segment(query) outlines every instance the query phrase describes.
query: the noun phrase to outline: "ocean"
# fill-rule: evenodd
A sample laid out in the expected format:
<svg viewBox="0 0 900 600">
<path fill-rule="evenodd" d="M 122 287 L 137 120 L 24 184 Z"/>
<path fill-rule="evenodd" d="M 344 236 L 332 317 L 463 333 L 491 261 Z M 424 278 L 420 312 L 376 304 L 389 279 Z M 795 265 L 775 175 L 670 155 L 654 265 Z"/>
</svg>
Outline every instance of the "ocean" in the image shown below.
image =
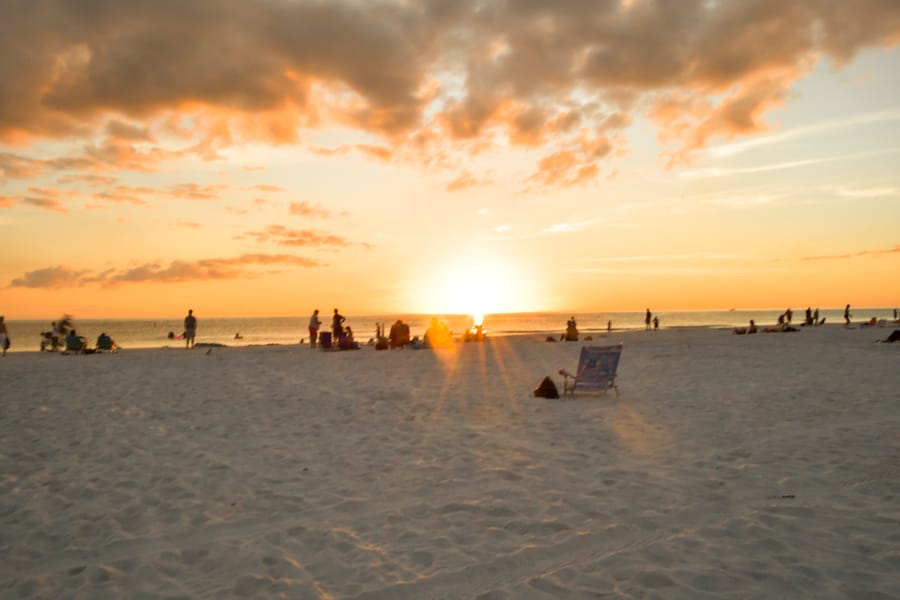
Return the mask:
<svg viewBox="0 0 900 600">
<path fill-rule="evenodd" d="M 550 312 L 491 314 L 484 316 L 484 327 L 487 335 L 560 335 L 565 329 L 567 320 L 574 315 L 579 331 L 585 334 L 607 330 L 608 324 L 615 331 L 644 329 L 644 311 L 632 312 L 596 312 L 568 313 Z M 241 346 L 277 344 L 286 345 L 308 343 L 308 316 L 209 318 L 198 313 L 197 342 Z M 122 349 L 139 348 L 181 347 L 183 343 L 177 339 L 169 339 L 167 334 L 181 335 L 183 316 L 157 319 L 78 319 L 77 314 L 73 320 L 75 329 L 86 338 L 91 348 L 100 333 L 108 333 Z M 745 326 L 751 318 L 760 326 L 773 325 L 784 311 L 767 309 L 754 310 L 668 311 L 654 313 L 660 319 L 660 329 L 694 327 L 730 329 L 735 326 Z M 364 343 L 375 336 L 376 325 L 382 323 L 388 328 L 398 318 L 409 324 L 412 336 L 422 336 L 434 315 L 360 315 L 346 314 L 346 325 L 352 327 L 357 341 Z M 9 352 L 39 351 L 42 332 L 50 330 L 51 320 L 8 320 L 7 324 L 12 344 Z M 852 308 L 854 323 L 873 318 L 894 319 L 894 308 Z M 473 318 L 468 315 L 437 315 L 457 336 L 473 325 Z M 843 323 L 843 308 L 819 309 L 819 316 L 829 323 Z M 805 308 L 793 312 L 793 323 L 798 324 L 803 321 Z M 330 327 L 330 313 L 322 313 L 323 331 Z"/>
</svg>

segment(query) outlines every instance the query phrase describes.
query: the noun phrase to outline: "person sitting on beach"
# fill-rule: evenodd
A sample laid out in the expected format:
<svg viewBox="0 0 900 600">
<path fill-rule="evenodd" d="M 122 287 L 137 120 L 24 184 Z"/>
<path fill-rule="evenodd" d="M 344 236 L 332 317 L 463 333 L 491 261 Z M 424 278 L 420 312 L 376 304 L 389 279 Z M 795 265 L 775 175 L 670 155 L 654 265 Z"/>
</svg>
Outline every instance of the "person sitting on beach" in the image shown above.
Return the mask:
<svg viewBox="0 0 900 600">
<path fill-rule="evenodd" d="M 783 321 L 774 327 L 768 327 L 763 329 L 763 332 L 767 333 L 776 332 L 795 332 L 800 330 L 794 327 L 793 327 Z"/>
<path fill-rule="evenodd" d="M 389 338 L 389 347 L 392 349 L 401 348 L 410 343 L 409 332 L 409 326 L 399 319 L 390 327 Z"/>
<path fill-rule="evenodd" d="M 96 350 L 105 350 L 112 351 L 116 349 L 116 345 L 110 336 L 109 336 L 104 332 L 98 336 L 96 343 Z"/>
<path fill-rule="evenodd" d="M 561 338 L 561 342 L 562 340 L 569 341 L 578 341 L 579 334 L 578 333 L 575 317 L 573 315 L 567 322 L 567 326 L 565 334 Z"/>
<path fill-rule="evenodd" d="M 86 349 L 86 342 L 84 338 L 77 334 L 76 330 L 72 329 L 65 338 L 66 344 L 66 350 L 70 352 L 83 353 Z"/>
<path fill-rule="evenodd" d="M 754 334 L 758 331 L 756 326 L 754 320 L 750 319 L 748 327 L 736 327 L 732 330 L 733 335 Z"/>
<path fill-rule="evenodd" d="M 343 330 L 339 340 L 338 345 L 341 350 L 346 350 L 359 349 L 359 344 L 354 339 L 352 328 L 348 326 Z"/>
<path fill-rule="evenodd" d="M 482 324 L 474 325 L 470 330 L 466 331 L 463 338 L 465 342 L 483 342 L 485 338 L 484 328 Z"/>
<path fill-rule="evenodd" d="M 435 347 L 448 345 L 452 340 L 451 335 L 445 323 L 439 322 L 437 318 L 432 318 L 430 327 L 426 330 L 424 343 L 426 347 Z"/>
</svg>

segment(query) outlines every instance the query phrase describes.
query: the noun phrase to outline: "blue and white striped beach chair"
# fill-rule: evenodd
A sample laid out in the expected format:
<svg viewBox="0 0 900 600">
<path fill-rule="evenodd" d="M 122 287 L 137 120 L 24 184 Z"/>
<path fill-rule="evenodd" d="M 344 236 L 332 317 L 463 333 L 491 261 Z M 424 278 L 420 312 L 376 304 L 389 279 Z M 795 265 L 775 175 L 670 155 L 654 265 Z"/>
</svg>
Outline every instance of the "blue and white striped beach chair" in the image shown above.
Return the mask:
<svg viewBox="0 0 900 600">
<path fill-rule="evenodd" d="M 618 389 L 615 383 L 619 361 L 623 347 L 623 343 L 610 346 L 586 346 L 582 347 L 576 374 L 571 373 L 564 369 L 559 369 L 559 374 L 564 376 L 564 392 L 573 394 L 577 390 L 586 390 L 599 391 L 605 393 L 611 388 L 615 390 L 618 397 Z"/>
</svg>

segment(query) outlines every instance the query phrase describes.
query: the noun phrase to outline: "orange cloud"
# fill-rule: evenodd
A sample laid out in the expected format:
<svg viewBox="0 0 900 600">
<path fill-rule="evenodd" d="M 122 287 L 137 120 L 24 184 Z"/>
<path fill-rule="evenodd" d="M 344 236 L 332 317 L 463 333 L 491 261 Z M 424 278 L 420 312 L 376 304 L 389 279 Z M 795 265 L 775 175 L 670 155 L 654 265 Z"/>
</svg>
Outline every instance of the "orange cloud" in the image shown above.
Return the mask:
<svg viewBox="0 0 900 600">
<path fill-rule="evenodd" d="M 202 185 L 194 183 L 182 183 L 163 189 L 158 189 L 146 187 L 118 186 L 109 190 L 96 192 L 91 196 L 94 201 L 113 203 L 127 203 L 137 205 L 147 205 L 150 198 L 205 201 L 221 199 L 221 192 L 228 189 L 227 185 L 220 184 L 212 185 Z"/>
<path fill-rule="evenodd" d="M 299 202 L 292 202 L 289 207 L 289 214 L 298 216 L 311 217 L 329 218 L 331 215 L 330 211 L 319 206 L 305 201 Z"/>
<path fill-rule="evenodd" d="M 65 287 L 76 287 L 81 285 L 81 280 L 90 272 L 83 270 L 76 270 L 61 266 L 57 266 L 37 270 L 26 273 L 20 278 L 13 279 L 10 283 L 10 287 L 42 288 L 51 289 L 57 289 Z"/>
<path fill-rule="evenodd" d="M 311 147 L 310 151 L 316 154 L 324 156 L 335 156 L 346 155 L 353 151 L 359 152 L 371 158 L 383 161 L 389 161 L 393 154 L 392 150 L 387 147 L 362 144 L 354 145 L 341 145 L 329 148 L 319 147 Z"/>
<path fill-rule="evenodd" d="M 42 162 L 37 160 L 32 159 L 7 153 L 0 153 L 0 177 L 11 179 L 27 179 L 37 177 L 41 171 Z"/>
<path fill-rule="evenodd" d="M 34 187 L 30 187 L 28 191 L 31 195 L 27 195 L 21 199 L 24 203 L 44 209 L 56 212 L 67 213 L 70 211 L 61 200 L 62 197 L 76 195 L 72 192 Z"/>
<path fill-rule="evenodd" d="M 108 186 L 113 185 L 117 180 L 113 177 L 100 175 L 96 174 L 89 173 L 85 174 L 78 174 L 68 175 L 58 178 L 57 182 L 62 184 L 83 183 L 95 186 Z"/>
<path fill-rule="evenodd" d="M 107 123 L 106 131 L 111 139 L 121 140 L 131 142 L 156 142 L 155 138 L 151 133 L 148 128 L 138 125 L 134 125 L 117 120 L 112 120 Z"/>
<path fill-rule="evenodd" d="M 280 225 L 272 225 L 261 231 L 248 232 L 236 239 L 251 239 L 259 243 L 273 243 L 277 245 L 297 247 L 304 246 L 315 246 L 348 247 L 355 244 L 338 235 L 320 233 L 310 229 L 302 230 L 290 229 Z"/>
<path fill-rule="evenodd" d="M 253 187 L 254 189 L 265 192 L 280 192 L 285 191 L 285 188 L 276 185 L 262 184 L 258 184 Z"/>
<path fill-rule="evenodd" d="M 836 260 L 861 257 L 862 256 L 879 256 L 895 254 L 900 254 L 900 243 L 891 248 L 862 250 L 857 252 L 838 255 L 817 256 L 801 258 L 801 260 L 807 261 Z"/>
<path fill-rule="evenodd" d="M 13 279 L 8 287 L 42 288 L 51 289 L 97 285 L 110 287 L 128 283 L 160 282 L 167 283 L 223 279 L 239 279 L 256 277 L 260 273 L 253 267 L 292 267 L 309 268 L 327 265 L 313 259 L 285 254 L 245 254 L 234 258 L 203 259 L 196 261 L 187 261 L 177 260 L 165 265 L 157 263 L 150 263 L 127 269 L 115 269 L 97 273 L 86 270 L 77 270 L 62 266 L 49 267 L 25 273 L 22 277 Z"/>
<path fill-rule="evenodd" d="M 476 177 L 468 170 L 464 170 L 453 180 L 447 184 L 446 189 L 449 192 L 461 191 L 468 188 L 491 184 L 489 179 L 480 179 Z"/>
<path fill-rule="evenodd" d="M 573 152 L 567 150 L 554 153 L 539 161 L 537 171 L 526 180 L 527 184 L 539 186 L 554 186 L 569 187 L 581 184 L 595 179 L 599 173 L 599 167 L 591 161 L 586 161 Z"/>
</svg>

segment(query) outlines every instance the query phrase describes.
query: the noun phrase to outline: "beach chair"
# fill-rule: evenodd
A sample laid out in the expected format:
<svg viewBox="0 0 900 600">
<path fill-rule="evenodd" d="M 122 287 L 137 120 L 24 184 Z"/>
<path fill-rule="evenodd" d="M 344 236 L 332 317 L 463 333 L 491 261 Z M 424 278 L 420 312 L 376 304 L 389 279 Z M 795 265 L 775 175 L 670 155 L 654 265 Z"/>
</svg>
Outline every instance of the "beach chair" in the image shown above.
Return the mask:
<svg viewBox="0 0 900 600">
<path fill-rule="evenodd" d="M 591 390 L 606 393 L 611 387 L 615 390 L 618 397 L 618 391 L 615 381 L 620 356 L 623 348 L 623 343 L 611 346 L 582 346 L 577 371 L 574 375 L 563 368 L 559 370 L 559 374 L 564 376 L 564 393 L 574 394 L 575 390 Z"/>
</svg>

